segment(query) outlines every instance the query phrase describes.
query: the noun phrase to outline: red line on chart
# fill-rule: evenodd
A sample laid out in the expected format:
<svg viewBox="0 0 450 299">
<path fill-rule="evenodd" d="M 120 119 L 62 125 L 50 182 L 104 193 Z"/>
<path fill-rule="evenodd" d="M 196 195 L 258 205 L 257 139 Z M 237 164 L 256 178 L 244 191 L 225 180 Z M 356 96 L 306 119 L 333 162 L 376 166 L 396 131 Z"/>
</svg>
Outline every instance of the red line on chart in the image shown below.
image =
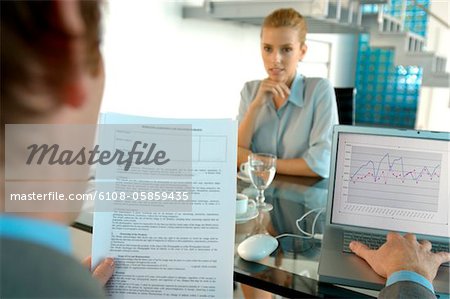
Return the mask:
<svg viewBox="0 0 450 299">
<path fill-rule="evenodd" d="M 439 178 L 440 176 L 439 172 L 437 171 L 440 167 L 440 163 L 431 170 L 427 166 L 423 166 L 423 168 L 417 173 L 415 169 L 405 172 L 404 168 L 403 159 L 402 157 L 394 159 L 391 164 L 389 153 L 386 153 L 379 162 L 376 170 L 375 163 L 371 160 L 364 164 L 360 166 L 354 174 L 350 176 L 350 180 L 354 183 L 365 179 L 368 177 L 373 177 L 373 181 L 376 182 L 380 181 L 383 177 L 385 185 L 387 183 L 387 179 L 390 174 L 395 178 L 400 179 L 404 183 L 407 176 L 411 176 L 411 179 L 416 182 L 417 185 L 424 175 L 428 175 L 430 180 L 433 180 L 433 177 Z M 387 159 L 388 168 L 387 172 L 384 170 L 380 170 L 383 159 Z M 370 170 L 366 173 L 358 175 L 360 171 L 371 164 L 372 172 Z M 396 162 L 400 162 L 401 170 L 400 172 L 395 172 L 393 169 Z"/>
</svg>

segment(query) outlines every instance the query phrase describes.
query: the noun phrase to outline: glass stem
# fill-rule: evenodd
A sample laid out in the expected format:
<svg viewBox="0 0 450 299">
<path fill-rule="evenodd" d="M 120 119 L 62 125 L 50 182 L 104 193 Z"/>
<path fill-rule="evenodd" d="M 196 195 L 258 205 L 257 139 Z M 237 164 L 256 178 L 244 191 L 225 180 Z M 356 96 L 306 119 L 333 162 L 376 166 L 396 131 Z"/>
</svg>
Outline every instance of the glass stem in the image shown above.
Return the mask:
<svg viewBox="0 0 450 299">
<path fill-rule="evenodd" d="M 258 206 L 264 206 L 265 197 L 264 196 L 264 189 L 258 189 L 258 194 L 257 198 Z"/>
</svg>

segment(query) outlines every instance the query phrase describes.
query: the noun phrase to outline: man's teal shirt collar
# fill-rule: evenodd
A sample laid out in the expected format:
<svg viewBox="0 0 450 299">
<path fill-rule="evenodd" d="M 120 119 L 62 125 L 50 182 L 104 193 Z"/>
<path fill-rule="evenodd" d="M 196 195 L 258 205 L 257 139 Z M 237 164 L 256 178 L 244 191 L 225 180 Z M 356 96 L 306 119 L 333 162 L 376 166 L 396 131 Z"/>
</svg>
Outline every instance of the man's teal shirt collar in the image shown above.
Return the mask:
<svg viewBox="0 0 450 299">
<path fill-rule="evenodd" d="M 0 214 L 0 237 L 13 239 L 30 242 L 49 247 L 69 255 L 72 254 L 70 235 L 67 227 L 63 225 L 60 225 L 54 222 L 17 216 L 12 214 Z"/>
</svg>

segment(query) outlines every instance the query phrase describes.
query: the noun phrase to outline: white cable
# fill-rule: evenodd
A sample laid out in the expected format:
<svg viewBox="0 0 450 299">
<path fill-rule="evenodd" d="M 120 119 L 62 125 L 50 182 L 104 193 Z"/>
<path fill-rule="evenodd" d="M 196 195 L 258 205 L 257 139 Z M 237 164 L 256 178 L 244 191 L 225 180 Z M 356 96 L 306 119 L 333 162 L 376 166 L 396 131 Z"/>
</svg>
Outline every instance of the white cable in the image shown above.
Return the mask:
<svg viewBox="0 0 450 299">
<path fill-rule="evenodd" d="M 317 208 L 312 210 L 311 210 L 304 214 L 303 216 L 296 220 L 296 225 L 299 231 L 308 236 L 312 237 L 314 234 L 314 228 L 316 220 L 313 223 L 312 233 L 305 232 L 300 226 L 301 221 L 302 221 L 309 215 L 314 212 L 319 211 L 319 213 L 317 214 L 315 219 L 319 218 L 318 217 L 317 215 L 321 215 L 319 214 L 325 209 L 321 208 Z"/>
<path fill-rule="evenodd" d="M 311 236 L 311 234 L 303 230 L 300 226 L 300 221 L 301 223 L 300 219 L 297 219 L 296 221 L 296 225 L 298 230 L 305 235 L 310 236 Z"/>
<path fill-rule="evenodd" d="M 292 237 L 300 238 L 305 239 L 317 239 L 321 240 L 322 238 L 322 234 L 315 234 L 315 226 L 319 217 L 321 214 L 325 209 L 323 208 L 318 208 L 311 210 L 306 213 L 296 220 L 296 225 L 299 231 L 305 235 L 305 236 L 287 233 L 276 236 L 275 238 L 280 238 L 289 236 Z M 318 212 L 315 217 L 312 224 L 312 229 L 311 233 L 305 232 L 300 226 L 301 221 L 303 221 L 306 217 L 314 212 Z"/>
<path fill-rule="evenodd" d="M 316 223 L 320 215 L 324 210 L 324 208 L 322 208 L 316 215 L 313 221 L 312 228 L 311 236 L 312 234 L 313 238 L 315 234 L 315 229 Z"/>
<path fill-rule="evenodd" d="M 303 219 L 304 219 L 310 214 L 314 212 L 314 210 L 311 210 L 309 211 L 300 217 L 300 218 L 296 220 L 296 224 L 297 228 L 301 232 L 306 235 L 311 236 L 311 234 L 307 232 L 303 231 L 303 230 L 300 226 L 301 221 L 303 221 Z"/>
<path fill-rule="evenodd" d="M 286 237 L 290 236 L 288 237 L 294 237 L 306 239 L 310 239 L 313 237 L 311 236 L 304 236 L 298 235 L 287 233 L 283 234 L 282 234 L 275 237 L 275 238 L 279 239 L 278 238 Z"/>
</svg>

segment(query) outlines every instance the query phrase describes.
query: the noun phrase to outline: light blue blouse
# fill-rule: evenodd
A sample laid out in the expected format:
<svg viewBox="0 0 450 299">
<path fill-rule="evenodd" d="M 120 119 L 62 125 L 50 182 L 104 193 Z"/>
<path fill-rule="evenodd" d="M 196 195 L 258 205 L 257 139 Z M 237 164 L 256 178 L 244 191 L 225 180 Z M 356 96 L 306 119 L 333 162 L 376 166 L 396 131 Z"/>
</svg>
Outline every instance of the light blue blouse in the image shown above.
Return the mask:
<svg viewBox="0 0 450 299">
<path fill-rule="evenodd" d="M 329 81 L 322 78 L 306 78 L 297 72 L 291 87 L 291 93 L 287 101 L 277 110 L 273 102 L 269 100 L 261 109 L 255 121 L 255 125 L 250 148 L 251 152 L 261 152 L 274 154 L 281 159 L 303 158 L 311 169 L 322 177 L 327 178 L 329 174 L 332 133 L 333 126 L 338 123 L 338 114 L 334 90 Z M 238 122 L 242 120 L 250 104 L 254 99 L 260 85 L 261 81 L 257 80 L 245 83 L 241 93 L 241 100 L 239 109 Z"/>
</svg>

